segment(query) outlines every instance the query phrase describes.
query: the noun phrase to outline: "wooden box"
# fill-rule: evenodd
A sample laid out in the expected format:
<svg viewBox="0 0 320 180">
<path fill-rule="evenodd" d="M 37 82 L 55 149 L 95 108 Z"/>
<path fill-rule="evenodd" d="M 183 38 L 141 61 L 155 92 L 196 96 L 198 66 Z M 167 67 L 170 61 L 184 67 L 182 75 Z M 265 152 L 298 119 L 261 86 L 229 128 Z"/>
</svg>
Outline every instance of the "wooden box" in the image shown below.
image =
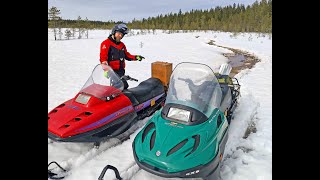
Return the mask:
<svg viewBox="0 0 320 180">
<path fill-rule="evenodd" d="M 172 63 L 164 62 L 160 61 L 156 61 L 151 64 L 151 69 L 152 73 L 151 73 L 153 78 L 157 78 L 160 79 L 160 80 L 164 86 L 168 88 L 169 83 L 171 74 L 172 74 Z"/>
</svg>

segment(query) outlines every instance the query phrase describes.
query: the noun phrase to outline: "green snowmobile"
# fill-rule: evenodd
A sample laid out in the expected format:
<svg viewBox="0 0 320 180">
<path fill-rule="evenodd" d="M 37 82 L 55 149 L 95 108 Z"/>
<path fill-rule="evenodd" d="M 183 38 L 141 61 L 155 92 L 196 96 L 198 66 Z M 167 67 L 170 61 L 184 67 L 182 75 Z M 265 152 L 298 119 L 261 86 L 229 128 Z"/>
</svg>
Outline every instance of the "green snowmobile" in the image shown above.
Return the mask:
<svg viewBox="0 0 320 180">
<path fill-rule="evenodd" d="M 228 131 L 233 115 L 234 110 L 237 105 L 237 100 L 240 94 L 240 86 L 237 79 L 229 76 L 231 70 L 231 66 L 227 64 L 223 64 L 220 68 L 219 73 L 214 73 L 210 67 L 204 64 L 183 62 L 177 65 L 173 71 L 170 80 L 167 98 L 164 107 L 157 112 L 153 116 L 135 138 L 133 144 L 133 152 L 135 160 L 139 167 L 151 173 L 162 177 L 171 178 L 201 178 L 207 180 L 212 180 L 219 179 L 220 175 L 220 166 L 228 136 Z"/>
</svg>

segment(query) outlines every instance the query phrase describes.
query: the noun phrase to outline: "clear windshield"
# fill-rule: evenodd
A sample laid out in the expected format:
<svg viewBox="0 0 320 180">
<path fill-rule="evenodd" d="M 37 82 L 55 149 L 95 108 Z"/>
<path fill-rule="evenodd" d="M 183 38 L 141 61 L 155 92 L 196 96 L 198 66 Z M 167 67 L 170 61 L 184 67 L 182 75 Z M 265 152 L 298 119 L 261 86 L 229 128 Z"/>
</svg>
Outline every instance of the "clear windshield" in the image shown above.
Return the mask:
<svg viewBox="0 0 320 180">
<path fill-rule="evenodd" d="M 219 107 L 221 102 L 221 98 L 222 94 L 220 86 L 211 68 L 206 65 L 202 64 L 194 63 L 179 63 L 175 68 L 171 76 L 170 81 L 166 102 L 166 104 L 170 103 L 179 104 L 191 107 L 196 109 L 203 113 L 208 117 L 209 117 L 214 109 Z"/>
<path fill-rule="evenodd" d="M 113 71 L 111 67 L 104 65 L 98 64 L 94 69 L 91 75 L 88 79 L 84 86 L 82 88 L 80 92 L 92 95 L 98 98 L 104 98 L 104 97 L 112 95 L 116 93 L 122 92 L 124 85 L 122 81 L 118 75 Z"/>
</svg>

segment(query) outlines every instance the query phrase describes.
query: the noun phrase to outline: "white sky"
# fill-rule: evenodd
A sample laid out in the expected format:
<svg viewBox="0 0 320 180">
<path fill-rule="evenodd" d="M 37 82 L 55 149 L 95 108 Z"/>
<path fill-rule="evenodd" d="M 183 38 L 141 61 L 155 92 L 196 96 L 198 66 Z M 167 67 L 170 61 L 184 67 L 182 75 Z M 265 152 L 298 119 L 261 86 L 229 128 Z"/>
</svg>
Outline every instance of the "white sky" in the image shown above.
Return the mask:
<svg viewBox="0 0 320 180">
<path fill-rule="evenodd" d="M 151 76 L 151 63 L 157 61 L 165 61 L 173 63 L 173 67 L 178 63 L 185 61 L 206 63 L 215 71 L 227 60 L 220 54 L 231 51 L 206 44 L 209 40 L 213 40 L 220 45 L 245 50 L 258 56 L 262 61 L 250 70 L 244 70 L 236 76 L 241 84 L 241 96 L 239 100 L 239 105 L 235 112 L 235 118 L 232 122 L 229 131 L 229 139 L 227 143 L 222 164 L 221 175 L 223 180 L 237 180 L 241 179 L 252 180 L 272 180 L 272 41 L 267 37 L 258 37 L 254 34 L 241 34 L 236 38 L 230 38 L 231 33 L 203 32 L 168 34 L 157 31 L 156 35 L 150 34 L 146 35 L 126 36 L 123 40 L 131 54 L 140 54 L 147 58 L 140 62 L 127 62 L 126 73 L 132 77 L 137 78 L 139 82 L 129 82 L 131 88 Z M 99 63 L 99 45 L 108 36 L 109 32 L 104 30 L 89 31 L 89 39 L 78 39 L 58 41 L 54 41 L 52 32 L 48 29 L 48 111 L 68 99 L 73 98 L 85 83 L 95 65 Z M 157 177 L 137 168 L 134 164 L 134 159 L 132 155 L 132 141 L 138 132 L 148 120 L 148 117 L 133 127 L 131 138 L 119 145 L 119 139 L 111 139 L 101 144 L 99 149 L 92 149 L 92 144 L 70 143 L 48 143 L 48 163 L 55 160 L 67 169 L 71 169 L 70 173 L 64 180 L 80 180 L 97 179 L 105 165 L 109 164 L 117 167 L 123 177 L 128 177 L 133 180 L 163 180 L 164 178 Z M 251 135 L 246 139 L 242 138 L 251 120 L 256 124 L 257 132 Z M 114 179 L 114 173 L 107 171 L 105 179 Z M 249 153 L 240 149 L 252 149 Z"/>
<path fill-rule="evenodd" d="M 249 5 L 256 1 L 254 0 L 159 0 L 157 1 L 143 0 L 78 0 L 48 0 L 48 8 L 54 6 L 60 9 L 61 15 L 63 19 L 77 19 L 80 15 L 84 20 L 86 16 L 89 20 L 110 21 L 110 20 L 117 21 L 132 21 L 134 18 L 139 19 L 155 16 L 162 14 L 166 14 L 172 12 L 178 12 L 180 8 L 182 12 L 189 11 L 192 9 L 209 9 L 216 6 L 220 6 L 233 5 L 233 3 L 240 4 Z"/>
</svg>

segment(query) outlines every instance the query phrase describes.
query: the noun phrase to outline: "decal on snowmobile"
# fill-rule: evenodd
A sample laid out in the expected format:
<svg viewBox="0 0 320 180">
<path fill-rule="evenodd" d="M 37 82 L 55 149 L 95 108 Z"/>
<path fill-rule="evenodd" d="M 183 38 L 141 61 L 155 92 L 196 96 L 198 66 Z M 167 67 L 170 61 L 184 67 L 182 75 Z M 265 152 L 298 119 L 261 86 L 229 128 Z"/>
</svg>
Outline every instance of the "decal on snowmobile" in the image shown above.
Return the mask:
<svg viewBox="0 0 320 180">
<path fill-rule="evenodd" d="M 158 150 L 156 153 L 156 155 L 158 158 L 161 154 L 162 153 Z"/>
<path fill-rule="evenodd" d="M 107 116 L 100 120 L 89 125 L 84 127 L 77 130 L 75 130 L 77 131 L 75 132 L 82 131 L 98 126 L 102 125 L 108 122 L 109 121 L 111 121 L 124 115 L 133 111 L 133 107 L 132 106 L 128 106 L 124 108 L 108 116 Z"/>
<path fill-rule="evenodd" d="M 141 110 L 142 108 L 143 110 L 144 104 L 143 102 L 142 104 L 138 105 L 135 107 L 135 111 L 137 111 L 137 112 Z"/>
<path fill-rule="evenodd" d="M 171 126 L 179 128 L 183 128 L 183 127 L 178 125 L 178 123 L 171 121 L 170 123 L 166 122 L 165 124 Z"/>
<path fill-rule="evenodd" d="M 164 95 L 164 93 L 161 94 L 157 96 L 153 99 L 147 101 L 135 107 L 135 111 L 138 112 L 147 107 L 151 105 L 152 106 L 151 104 L 152 100 L 156 101 Z"/>
<path fill-rule="evenodd" d="M 209 123 L 211 123 L 214 119 L 213 117 L 210 121 L 209 119 Z M 214 116 L 218 116 L 216 115 L 220 112 L 218 111 L 217 111 Z"/>
<path fill-rule="evenodd" d="M 185 174 L 187 175 L 185 176 L 188 176 L 196 174 L 200 172 L 200 170 L 195 170 L 197 171 L 193 171 Z"/>
<path fill-rule="evenodd" d="M 82 109 L 80 107 L 73 105 L 69 105 L 66 107 L 73 109 L 78 110 Z"/>
</svg>

